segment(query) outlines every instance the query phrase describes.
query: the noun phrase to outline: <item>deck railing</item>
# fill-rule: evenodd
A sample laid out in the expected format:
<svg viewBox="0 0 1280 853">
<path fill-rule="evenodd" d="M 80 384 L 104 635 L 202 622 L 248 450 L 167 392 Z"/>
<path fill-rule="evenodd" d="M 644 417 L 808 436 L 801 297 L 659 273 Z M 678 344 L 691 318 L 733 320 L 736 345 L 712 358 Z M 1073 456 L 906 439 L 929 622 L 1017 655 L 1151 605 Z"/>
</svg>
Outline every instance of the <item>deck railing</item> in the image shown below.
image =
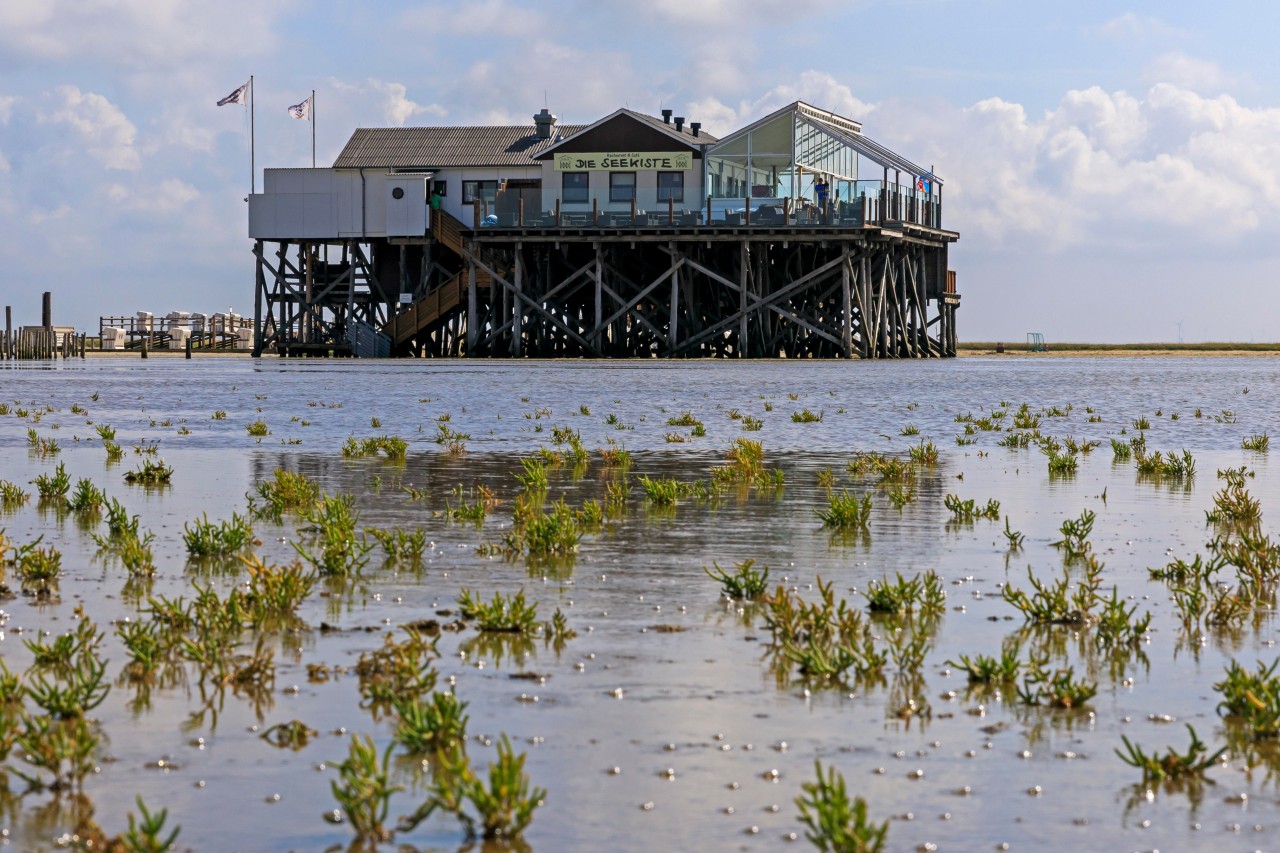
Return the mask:
<svg viewBox="0 0 1280 853">
<path fill-rule="evenodd" d="M 542 211 L 528 211 L 522 200 L 515 209 L 498 212 L 482 200 L 473 204 L 472 230 L 515 228 L 521 229 L 606 228 L 683 228 L 700 227 L 723 228 L 759 227 L 776 228 L 892 228 L 910 225 L 941 230 L 941 202 L 938 198 L 919 194 L 909 188 L 891 185 L 848 200 L 828 200 L 822 207 L 807 201 L 782 197 L 706 198 L 705 204 L 696 210 L 672 201 L 656 210 L 638 208 L 633 202 L 629 210 L 603 209 L 595 201 L 589 210 L 584 206 L 562 206 L 558 200 L 555 208 Z"/>
</svg>

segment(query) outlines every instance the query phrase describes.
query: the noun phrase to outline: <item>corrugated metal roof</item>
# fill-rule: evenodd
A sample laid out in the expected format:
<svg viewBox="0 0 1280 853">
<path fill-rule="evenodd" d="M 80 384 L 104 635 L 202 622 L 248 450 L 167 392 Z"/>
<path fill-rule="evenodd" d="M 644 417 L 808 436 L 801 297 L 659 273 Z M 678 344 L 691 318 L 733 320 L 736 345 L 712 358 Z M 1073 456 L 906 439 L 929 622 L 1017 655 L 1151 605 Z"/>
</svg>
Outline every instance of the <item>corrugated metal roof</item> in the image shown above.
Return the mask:
<svg viewBox="0 0 1280 853">
<path fill-rule="evenodd" d="M 358 128 L 333 163 L 334 168 L 397 168 L 414 167 L 429 168 L 531 165 L 534 156 L 562 139 L 583 129 L 588 125 L 556 125 L 552 139 L 539 139 L 534 126 L 449 126 L 370 128 Z"/>
</svg>

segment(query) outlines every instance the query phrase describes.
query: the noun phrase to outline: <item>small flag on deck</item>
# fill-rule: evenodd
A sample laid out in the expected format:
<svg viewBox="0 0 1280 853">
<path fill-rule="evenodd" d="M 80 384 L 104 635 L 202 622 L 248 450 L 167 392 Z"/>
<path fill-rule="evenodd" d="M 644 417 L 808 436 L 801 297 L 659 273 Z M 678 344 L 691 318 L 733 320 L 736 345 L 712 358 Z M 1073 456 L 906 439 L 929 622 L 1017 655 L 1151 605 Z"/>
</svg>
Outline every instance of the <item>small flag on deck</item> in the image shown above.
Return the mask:
<svg viewBox="0 0 1280 853">
<path fill-rule="evenodd" d="M 250 84 L 246 82 L 231 93 L 217 102 L 217 106 L 233 104 L 242 104 L 246 103 L 248 89 Z"/>
<path fill-rule="evenodd" d="M 306 119 L 309 117 L 311 108 L 311 96 L 303 101 L 288 108 L 289 114 L 296 119 Z"/>
<path fill-rule="evenodd" d="M 916 189 L 921 192 L 928 193 L 931 191 L 931 182 L 928 176 L 921 176 L 917 178 Z"/>
</svg>

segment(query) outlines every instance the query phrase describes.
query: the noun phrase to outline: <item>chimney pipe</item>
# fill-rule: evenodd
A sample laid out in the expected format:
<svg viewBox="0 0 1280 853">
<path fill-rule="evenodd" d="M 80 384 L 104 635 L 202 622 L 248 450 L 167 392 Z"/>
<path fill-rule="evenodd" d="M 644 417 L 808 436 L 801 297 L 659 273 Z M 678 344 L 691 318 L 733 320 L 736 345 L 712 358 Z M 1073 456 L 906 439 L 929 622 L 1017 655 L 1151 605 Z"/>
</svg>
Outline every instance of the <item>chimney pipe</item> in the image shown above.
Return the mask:
<svg viewBox="0 0 1280 853">
<path fill-rule="evenodd" d="M 700 122 L 690 122 L 690 130 L 693 137 L 698 137 L 700 132 L 701 124 Z"/>
<path fill-rule="evenodd" d="M 672 109 L 664 109 L 660 111 L 665 124 L 669 124 L 673 113 Z"/>
<path fill-rule="evenodd" d="M 685 117 L 681 116 L 677 116 L 674 118 L 675 128 L 677 132 L 682 132 L 683 125 Z"/>
<path fill-rule="evenodd" d="M 552 129 L 557 121 L 557 117 L 551 114 L 545 106 L 539 113 L 533 116 L 536 129 L 536 134 L 539 139 L 550 139 L 552 136 Z"/>
</svg>

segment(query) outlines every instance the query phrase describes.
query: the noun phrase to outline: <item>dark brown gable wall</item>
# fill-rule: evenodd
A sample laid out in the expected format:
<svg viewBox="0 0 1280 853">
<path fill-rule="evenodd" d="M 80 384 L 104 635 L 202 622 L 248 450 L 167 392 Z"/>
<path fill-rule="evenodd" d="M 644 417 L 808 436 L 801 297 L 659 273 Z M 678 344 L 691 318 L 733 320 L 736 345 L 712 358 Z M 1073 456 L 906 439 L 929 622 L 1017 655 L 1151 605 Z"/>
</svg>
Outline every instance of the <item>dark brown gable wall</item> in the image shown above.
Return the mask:
<svg viewBox="0 0 1280 853">
<path fill-rule="evenodd" d="M 625 151 L 651 152 L 666 151 L 693 151 L 700 156 L 695 145 L 682 143 L 646 123 L 640 122 L 628 116 L 621 115 L 560 145 L 555 151 L 570 153 Z"/>
</svg>

